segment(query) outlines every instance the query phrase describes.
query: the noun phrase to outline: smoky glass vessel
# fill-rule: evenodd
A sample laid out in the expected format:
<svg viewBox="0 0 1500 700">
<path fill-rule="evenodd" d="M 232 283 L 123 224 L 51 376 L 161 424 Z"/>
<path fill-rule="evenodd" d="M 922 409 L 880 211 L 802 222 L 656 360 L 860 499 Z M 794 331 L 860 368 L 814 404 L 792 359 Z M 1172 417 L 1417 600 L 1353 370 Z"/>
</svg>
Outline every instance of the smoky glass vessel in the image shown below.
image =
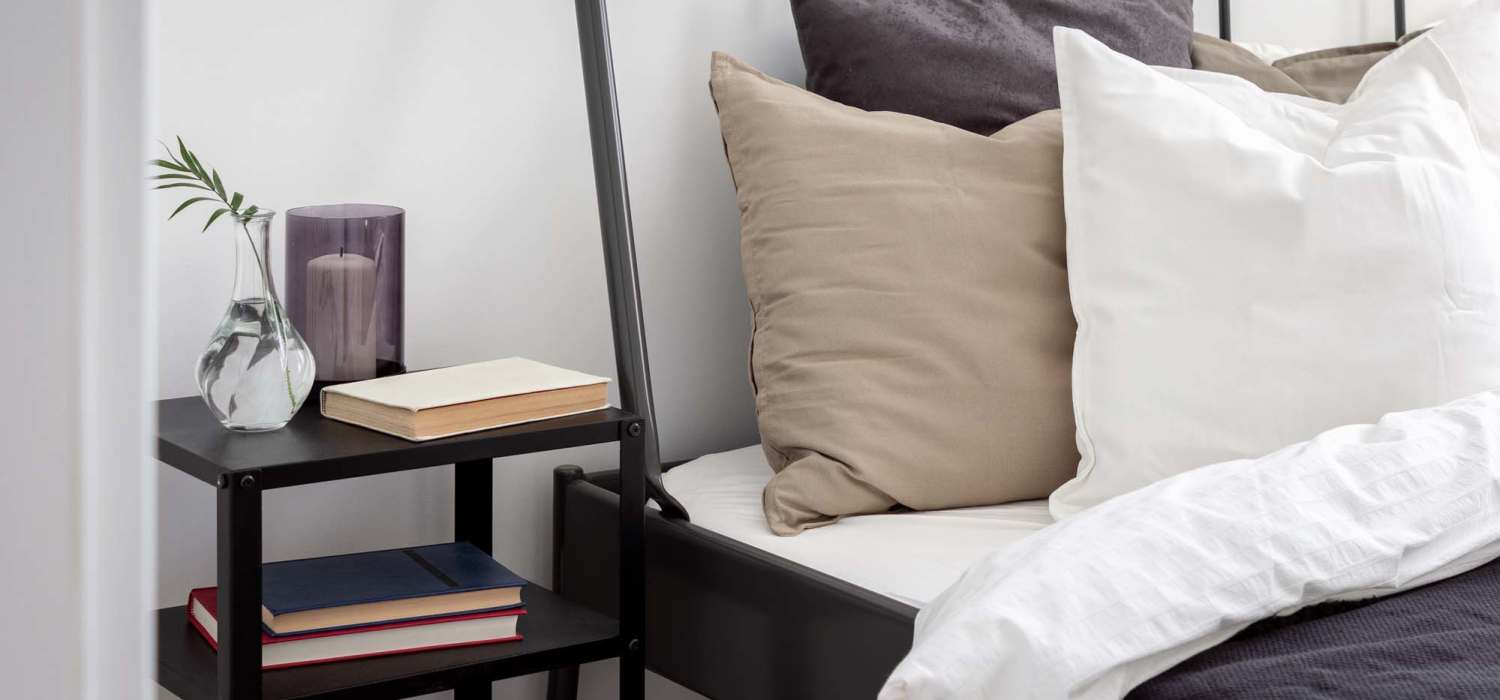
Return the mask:
<svg viewBox="0 0 1500 700">
<path fill-rule="evenodd" d="M 270 266 L 270 226 L 275 212 L 260 211 L 248 218 L 223 217 L 217 225 L 221 235 L 226 227 L 235 242 L 234 282 L 229 306 L 197 364 L 197 381 L 201 395 L 216 418 L 228 429 L 247 432 L 275 430 L 286 425 L 298 411 L 310 392 L 316 370 L 312 353 L 290 321 L 276 293 Z"/>
<path fill-rule="evenodd" d="M 375 204 L 349 203 L 293 207 L 286 214 L 286 298 L 292 324 L 303 334 L 316 359 L 316 386 L 375 378 L 404 372 L 403 326 L 404 322 L 404 210 L 399 207 Z"/>
</svg>

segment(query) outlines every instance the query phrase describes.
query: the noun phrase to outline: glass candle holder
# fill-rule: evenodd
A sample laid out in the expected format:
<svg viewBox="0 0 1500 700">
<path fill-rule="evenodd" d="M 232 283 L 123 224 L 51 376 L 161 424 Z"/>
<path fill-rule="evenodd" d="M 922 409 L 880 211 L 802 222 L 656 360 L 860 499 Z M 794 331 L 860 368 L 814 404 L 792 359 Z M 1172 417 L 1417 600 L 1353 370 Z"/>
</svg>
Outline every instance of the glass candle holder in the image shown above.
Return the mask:
<svg viewBox="0 0 1500 700">
<path fill-rule="evenodd" d="M 404 372 L 404 210 L 398 207 L 372 204 L 337 204 L 296 207 L 286 213 L 286 305 L 291 321 L 307 343 L 315 359 L 318 384 L 355 381 Z"/>
</svg>

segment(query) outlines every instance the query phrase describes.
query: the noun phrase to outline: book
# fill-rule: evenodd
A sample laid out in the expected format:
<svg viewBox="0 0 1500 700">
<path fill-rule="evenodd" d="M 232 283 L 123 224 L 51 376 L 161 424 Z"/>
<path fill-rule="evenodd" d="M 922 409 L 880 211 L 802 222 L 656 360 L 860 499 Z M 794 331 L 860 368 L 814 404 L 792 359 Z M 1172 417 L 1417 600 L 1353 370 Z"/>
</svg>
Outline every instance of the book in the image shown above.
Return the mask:
<svg viewBox="0 0 1500 700">
<path fill-rule="evenodd" d="M 526 582 L 469 542 L 449 543 L 262 564 L 262 623 L 271 636 L 342 630 L 364 625 L 411 621 L 465 613 L 502 610 L 522 606 L 521 592 Z"/>
<path fill-rule="evenodd" d="M 527 422 L 599 410 L 607 407 L 607 378 L 559 368 L 523 358 L 514 357 L 329 386 L 320 391 L 320 408 L 322 416 L 415 441 L 422 441 Z"/>
<path fill-rule="evenodd" d="M 262 669 L 274 669 L 395 654 L 521 640 L 517 622 L 524 609 L 511 609 L 379 625 L 353 629 L 277 637 L 262 632 Z M 214 649 L 218 649 L 217 588 L 198 588 L 189 593 L 188 620 Z"/>
</svg>

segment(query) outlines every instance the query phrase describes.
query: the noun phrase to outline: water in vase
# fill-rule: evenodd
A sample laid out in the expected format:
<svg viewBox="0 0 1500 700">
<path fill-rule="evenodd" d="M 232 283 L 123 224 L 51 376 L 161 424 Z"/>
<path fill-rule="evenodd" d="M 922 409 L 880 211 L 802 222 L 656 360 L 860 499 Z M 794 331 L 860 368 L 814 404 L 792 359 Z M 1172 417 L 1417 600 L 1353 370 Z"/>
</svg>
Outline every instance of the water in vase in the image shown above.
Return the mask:
<svg viewBox="0 0 1500 700">
<path fill-rule="evenodd" d="M 261 431 L 279 429 L 292 419 L 309 393 L 316 373 L 313 356 L 277 298 L 269 268 L 269 211 L 244 222 L 230 221 L 231 234 L 237 240 L 235 285 L 228 308 L 200 358 L 197 369 L 199 391 L 214 415 L 227 428 L 240 431 Z"/>
</svg>

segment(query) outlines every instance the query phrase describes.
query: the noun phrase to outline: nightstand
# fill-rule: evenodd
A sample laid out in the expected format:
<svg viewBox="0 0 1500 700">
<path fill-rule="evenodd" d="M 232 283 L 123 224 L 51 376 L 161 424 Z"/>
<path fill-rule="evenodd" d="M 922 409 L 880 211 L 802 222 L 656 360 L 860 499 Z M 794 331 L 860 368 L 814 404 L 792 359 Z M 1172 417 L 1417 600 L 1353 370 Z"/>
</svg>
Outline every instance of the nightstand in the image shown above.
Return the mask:
<svg viewBox="0 0 1500 700">
<path fill-rule="evenodd" d="M 185 606 L 158 610 L 158 684 L 186 700 L 285 698 L 397 698 L 455 688 L 458 699 L 489 698 L 490 681 L 620 656 L 620 697 L 642 698 L 643 564 L 642 526 L 645 502 L 646 423 L 641 418 L 614 408 L 423 442 L 412 442 L 321 417 L 314 399 L 283 429 L 265 433 L 234 433 L 221 428 L 198 396 L 159 402 L 158 459 L 204 482 L 217 499 L 218 654 L 189 624 Z M 528 613 L 520 619 L 522 641 L 395 655 L 267 671 L 261 671 L 261 620 L 262 492 L 397 471 L 454 466 L 454 537 L 492 553 L 493 460 L 501 457 L 618 441 L 623 495 L 621 502 L 620 616 L 617 620 L 530 583 L 523 594 Z"/>
</svg>

